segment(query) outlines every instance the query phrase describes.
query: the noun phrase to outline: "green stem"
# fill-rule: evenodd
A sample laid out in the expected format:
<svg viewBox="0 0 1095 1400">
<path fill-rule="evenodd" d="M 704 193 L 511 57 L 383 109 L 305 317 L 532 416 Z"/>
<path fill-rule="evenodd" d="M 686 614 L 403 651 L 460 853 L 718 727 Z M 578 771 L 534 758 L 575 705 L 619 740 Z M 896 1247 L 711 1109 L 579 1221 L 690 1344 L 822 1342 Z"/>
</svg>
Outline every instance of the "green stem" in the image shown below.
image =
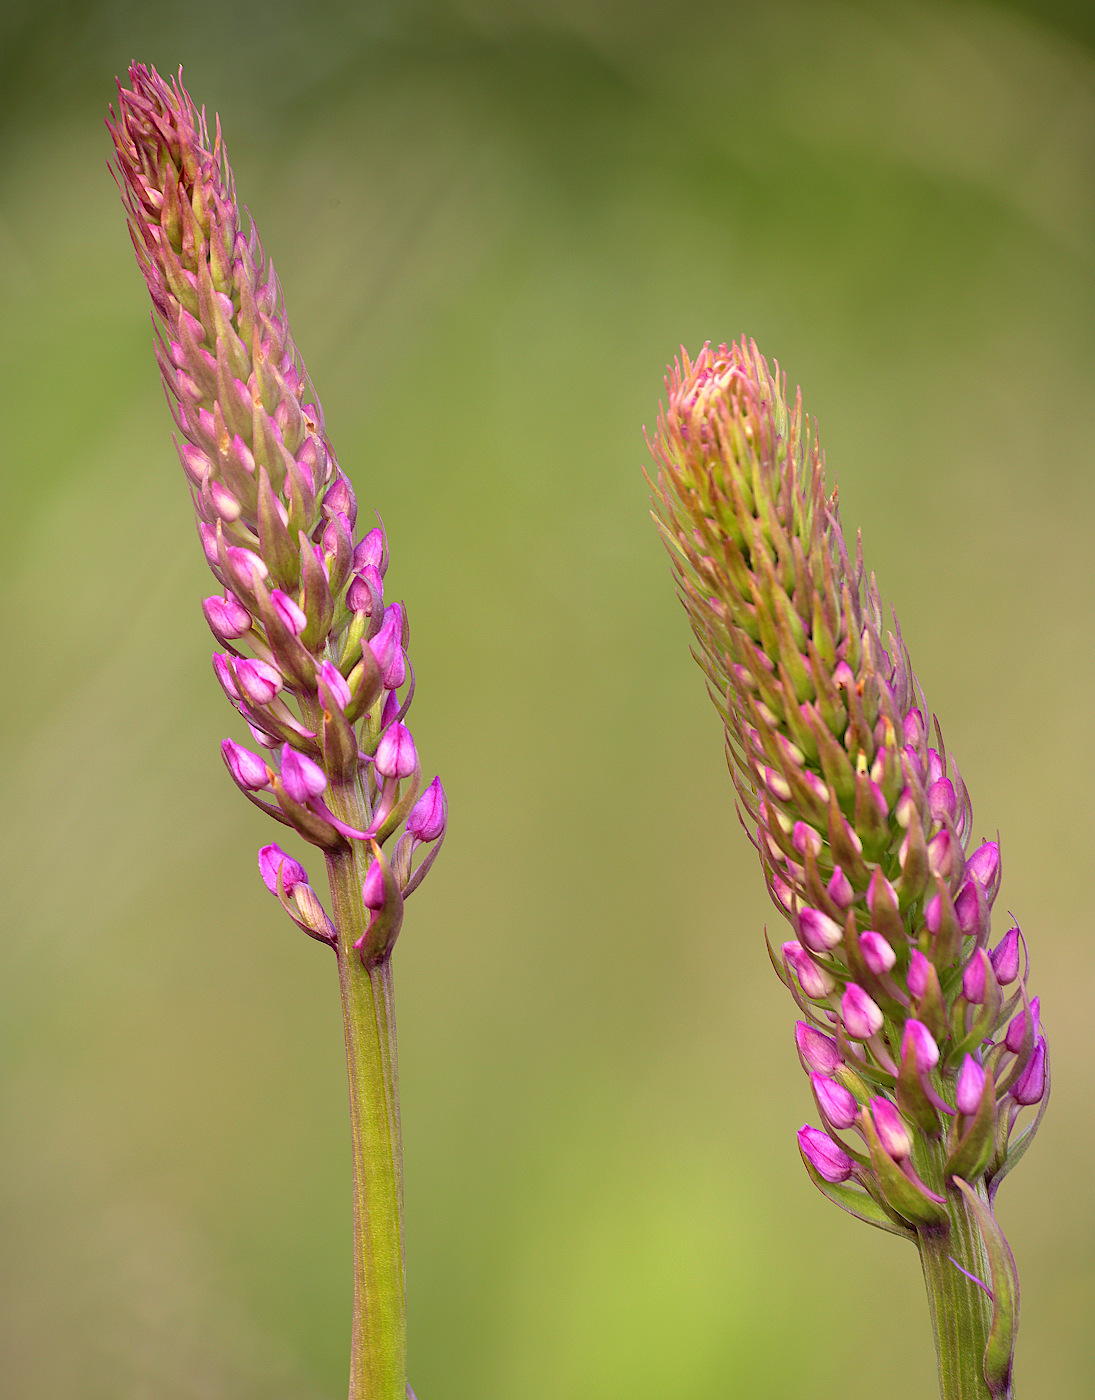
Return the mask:
<svg viewBox="0 0 1095 1400">
<path fill-rule="evenodd" d="M 947 1230 L 920 1232 L 918 1241 L 935 1341 L 941 1400 L 994 1400 L 984 1375 L 984 1358 L 992 1317 L 992 1302 L 981 1286 L 960 1271 L 965 1270 L 990 1285 L 990 1272 L 979 1228 L 964 1197 L 953 1185 L 943 1188 L 943 1145 L 922 1144 L 915 1165 L 928 1186 L 946 1196 L 949 1219 Z"/>
<path fill-rule="evenodd" d="M 350 1093 L 354 1205 L 354 1297 L 349 1400 L 404 1400 L 407 1394 L 403 1190 L 394 997 L 390 959 L 367 971 L 352 944 L 367 927 L 369 913 L 360 899 L 367 861 L 363 849 L 328 852 L 327 862 L 338 936 L 338 956 Z M 351 792 L 328 789 L 332 811 L 350 823 L 363 814 Z"/>
</svg>

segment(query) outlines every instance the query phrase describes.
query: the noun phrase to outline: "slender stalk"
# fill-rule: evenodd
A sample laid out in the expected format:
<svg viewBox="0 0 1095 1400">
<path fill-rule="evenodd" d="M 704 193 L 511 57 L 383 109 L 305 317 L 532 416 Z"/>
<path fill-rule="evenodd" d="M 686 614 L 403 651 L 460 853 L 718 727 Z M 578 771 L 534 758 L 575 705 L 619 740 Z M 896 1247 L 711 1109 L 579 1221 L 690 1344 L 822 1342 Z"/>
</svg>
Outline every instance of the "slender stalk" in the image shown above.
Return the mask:
<svg viewBox="0 0 1095 1400">
<path fill-rule="evenodd" d="M 354 1295 L 349 1400 L 404 1400 L 407 1393 L 406 1362 L 405 1270 L 403 1235 L 403 1187 L 394 994 L 390 957 L 368 971 L 353 946 L 369 922 L 360 892 L 366 864 L 363 852 L 345 850 L 328 853 L 327 860 L 338 938 L 337 950 L 348 1068 L 353 1162 L 354 1234 Z M 340 816 L 353 802 L 337 803 L 333 790 L 331 806 Z"/>
<path fill-rule="evenodd" d="M 927 1183 L 946 1196 L 949 1226 L 946 1231 L 921 1230 L 918 1241 L 935 1343 L 941 1400 L 993 1400 L 984 1372 L 984 1358 L 992 1316 L 992 1303 L 984 1289 L 966 1274 L 985 1281 L 991 1277 L 979 1229 L 963 1196 L 953 1185 L 943 1187 L 943 1150 L 938 1144 L 921 1144 L 917 1165 Z M 984 1187 L 980 1184 L 978 1193 L 988 1202 Z"/>
</svg>

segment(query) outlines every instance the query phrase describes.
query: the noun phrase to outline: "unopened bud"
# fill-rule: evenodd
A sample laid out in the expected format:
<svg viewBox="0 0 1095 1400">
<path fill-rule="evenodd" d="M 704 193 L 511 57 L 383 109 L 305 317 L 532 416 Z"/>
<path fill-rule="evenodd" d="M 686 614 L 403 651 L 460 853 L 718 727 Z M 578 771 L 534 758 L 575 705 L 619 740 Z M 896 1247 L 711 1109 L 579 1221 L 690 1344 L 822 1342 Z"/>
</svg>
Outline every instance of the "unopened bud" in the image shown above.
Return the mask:
<svg viewBox="0 0 1095 1400">
<path fill-rule="evenodd" d="M 258 862 L 260 873 L 265 884 L 271 893 L 277 894 L 278 875 L 280 870 L 284 893 L 290 897 L 298 884 L 308 884 L 307 875 L 302 865 L 286 853 L 277 844 L 270 844 L 261 848 L 258 853 Z"/>
<path fill-rule="evenodd" d="M 893 1159 L 899 1162 L 910 1156 L 912 1146 L 909 1134 L 895 1106 L 885 1097 L 877 1097 L 870 1100 L 870 1109 L 879 1140 L 885 1152 Z"/>
<path fill-rule="evenodd" d="M 855 983 L 849 983 L 844 992 L 841 1003 L 841 1009 L 846 1031 L 851 1040 L 867 1040 L 881 1029 L 883 1022 L 882 1012 L 869 995 Z"/>
<path fill-rule="evenodd" d="M 853 1095 L 843 1086 L 822 1074 L 814 1072 L 811 1076 L 811 1081 L 820 1109 L 835 1130 L 843 1130 L 849 1128 L 855 1123 L 859 1110 L 859 1106 Z"/>
<path fill-rule="evenodd" d="M 961 1113 L 968 1115 L 976 1113 L 982 1098 L 985 1080 L 985 1073 L 982 1067 L 971 1055 L 966 1054 L 957 1080 L 956 1091 L 956 1106 Z"/>
<path fill-rule="evenodd" d="M 796 1136 L 803 1155 L 816 1172 L 828 1183 L 837 1184 L 848 1179 L 855 1167 L 851 1157 L 839 1148 L 826 1133 L 809 1125 L 803 1125 Z"/>
</svg>

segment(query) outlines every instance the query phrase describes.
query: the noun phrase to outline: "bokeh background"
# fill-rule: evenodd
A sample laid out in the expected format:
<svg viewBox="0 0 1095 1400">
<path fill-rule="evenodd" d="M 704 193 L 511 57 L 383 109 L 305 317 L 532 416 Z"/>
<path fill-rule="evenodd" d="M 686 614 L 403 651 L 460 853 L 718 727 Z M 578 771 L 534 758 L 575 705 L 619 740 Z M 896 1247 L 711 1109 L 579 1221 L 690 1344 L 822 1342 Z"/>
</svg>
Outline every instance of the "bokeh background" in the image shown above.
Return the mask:
<svg viewBox="0 0 1095 1400">
<path fill-rule="evenodd" d="M 406 1157 L 411 1376 L 423 1400 L 695 1400 L 931 1396 L 935 1368 L 915 1254 L 822 1202 L 801 1170 L 793 1133 L 812 1108 L 791 1044 L 792 1008 L 768 967 L 761 927 L 777 921 L 732 806 L 720 739 L 647 509 L 644 442 L 674 349 L 749 333 L 801 384 L 840 484 L 846 526 L 858 527 L 975 798 L 978 834 L 1004 833 L 1004 910 L 1023 920 L 1054 1055 L 1055 1101 L 1037 1145 L 999 1199 L 1025 1287 L 1018 1376 L 1026 1395 L 1090 1398 L 1095 1364 L 1093 836 L 1095 213 L 1095 14 L 1087 4 L 816 0 L 451 0 L 300 5 L 6 0 L 0 8 L 0 689 L 0 919 L 0 1392 L 14 1400 L 326 1400 L 345 1392 L 350 1298 L 349 1155 L 337 985 L 330 958 L 283 919 L 258 880 L 253 853 L 271 832 L 230 786 L 216 748 L 232 722 L 212 677 L 199 600 L 208 589 L 153 359 L 145 295 L 105 163 L 112 80 L 133 57 L 185 73 L 196 99 L 220 110 L 240 189 L 272 254 L 343 465 L 391 532 L 393 588 L 410 602 L 419 749 L 450 791 L 451 827 L 443 857 L 412 904 L 396 957 Z"/>
</svg>

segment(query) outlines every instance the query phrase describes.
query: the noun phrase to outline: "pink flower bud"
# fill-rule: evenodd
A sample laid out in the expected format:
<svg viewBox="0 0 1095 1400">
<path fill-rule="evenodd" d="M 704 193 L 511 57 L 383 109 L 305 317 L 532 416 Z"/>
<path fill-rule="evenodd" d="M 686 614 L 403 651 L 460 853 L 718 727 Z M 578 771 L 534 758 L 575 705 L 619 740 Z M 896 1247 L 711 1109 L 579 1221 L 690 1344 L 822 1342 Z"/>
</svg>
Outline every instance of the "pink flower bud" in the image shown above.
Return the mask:
<svg viewBox="0 0 1095 1400">
<path fill-rule="evenodd" d="M 1045 1062 L 1046 1050 L 1044 1038 L 1040 1037 L 1035 1046 L 1030 1061 L 1010 1092 L 1016 1103 L 1022 1106 L 1031 1106 L 1040 1102 L 1045 1092 L 1046 1080 L 1046 1067 Z"/>
<path fill-rule="evenodd" d="M 860 934 L 859 941 L 864 960 L 869 970 L 877 976 L 882 976 L 891 970 L 896 960 L 896 954 L 887 940 L 880 934 L 872 930 L 867 930 Z"/>
<path fill-rule="evenodd" d="M 829 974 L 815 964 L 801 944 L 796 941 L 788 941 L 782 945 L 781 951 L 788 966 L 796 976 L 803 993 L 807 998 L 818 999 L 825 997 L 835 989 L 835 982 Z"/>
<path fill-rule="evenodd" d="M 928 748 L 928 783 L 929 787 L 944 777 L 944 766 L 943 761 L 938 751 L 933 748 Z"/>
<path fill-rule="evenodd" d="M 230 545 L 226 550 L 226 555 L 230 572 L 237 579 L 244 590 L 252 590 L 257 582 L 262 582 L 268 577 L 269 571 L 265 563 L 257 554 L 245 548 Z"/>
<path fill-rule="evenodd" d="M 376 771 L 386 778 L 402 779 L 413 773 L 417 764 L 417 756 L 413 739 L 408 729 L 401 723 L 394 723 L 383 734 L 378 745 L 375 757 Z"/>
<path fill-rule="evenodd" d="M 964 1059 L 957 1081 L 956 1090 L 956 1106 L 961 1113 L 968 1115 L 976 1113 L 981 1101 L 985 1080 L 985 1071 L 968 1053 Z"/>
<path fill-rule="evenodd" d="M 833 873 L 826 887 L 827 894 L 840 909 L 848 909 L 854 900 L 854 890 L 840 866 L 834 866 Z"/>
<path fill-rule="evenodd" d="M 902 740 L 904 744 L 915 747 L 919 745 L 925 735 L 924 717 L 918 708 L 913 708 L 905 716 L 903 722 L 903 731 Z"/>
<path fill-rule="evenodd" d="M 1011 927 L 990 955 L 997 980 L 1001 985 L 1007 985 L 1016 980 L 1019 975 L 1020 965 L 1020 931 L 1018 927 Z"/>
<path fill-rule="evenodd" d="M 916 949 L 912 953 L 907 978 L 907 984 L 910 995 L 918 1000 L 923 996 L 927 988 L 930 964 L 928 959 L 920 950 Z"/>
<path fill-rule="evenodd" d="M 894 1160 L 899 1162 L 910 1156 L 912 1143 L 909 1134 L 895 1106 L 887 1099 L 883 1097 L 871 1098 L 870 1107 L 877 1135 L 884 1151 Z"/>
<path fill-rule="evenodd" d="M 835 1130 L 843 1130 L 851 1127 L 856 1121 L 858 1114 L 858 1105 L 852 1094 L 843 1086 L 831 1079 L 819 1073 L 813 1073 L 810 1078 L 820 1109 Z"/>
<path fill-rule="evenodd" d="M 804 855 L 808 852 L 816 857 L 820 852 L 823 846 L 823 840 L 819 832 L 805 822 L 799 821 L 794 824 L 792 835 L 792 842 L 795 849 Z"/>
<path fill-rule="evenodd" d="M 229 700 L 238 701 L 242 698 L 234 678 L 229 658 L 223 654 L 215 653 L 212 658 L 212 662 L 215 674 Z"/>
<path fill-rule="evenodd" d="M 260 757 L 245 749 L 230 738 L 225 738 L 221 745 L 222 755 L 232 777 L 241 788 L 251 791 L 256 791 L 266 787 L 269 781 L 269 774 L 266 762 Z"/>
<path fill-rule="evenodd" d="M 383 528 L 375 527 L 363 537 L 355 549 L 353 559 L 353 568 L 355 573 L 360 572 L 367 566 L 374 566 L 382 576 L 386 573 L 388 562 L 388 548 Z"/>
<path fill-rule="evenodd" d="M 307 618 L 305 613 L 291 597 L 279 589 L 273 589 L 270 594 L 271 602 L 280 619 L 289 632 L 298 637 L 304 630 L 307 625 Z"/>
<path fill-rule="evenodd" d="M 999 847 L 997 842 L 989 841 L 979 846 L 967 859 L 967 872 L 978 879 L 983 889 L 991 889 L 999 868 Z"/>
<path fill-rule="evenodd" d="M 445 832 L 447 821 L 447 799 L 439 777 L 435 777 L 416 802 L 407 819 L 406 829 L 418 842 L 433 842 Z"/>
<path fill-rule="evenodd" d="M 957 808 L 956 796 L 953 785 L 949 779 L 941 778 L 936 782 L 932 783 L 928 790 L 929 810 L 934 821 L 941 821 L 945 816 L 954 819 Z"/>
<path fill-rule="evenodd" d="M 821 911 L 804 905 L 799 911 L 799 922 L 801 938 L 804 945 L 814 951 L 820 953 L 828 952 L 839 945 L 843 937 L 843 931 L 835 921 Z"/>
<path fill-rule="evenodd" d="M 386 891 L 384 874 L 382 866 L 379 860 L 374 860 L 369 866 L 362 888 L 362 899 L 366 907 L 374 911 L 382 910 L 386 902 Z"/>
<path fill-rule="evenodd" d="M 988 969 L 991 965 L 985 950 L 978 948 L 964 970 L 962 977 L 962 992 L 967 1001 L 974 1004 L 982 1004 L 985 1000 Z"/>
<path fill-rule="evenodd" d="M 258 862 L 260 873 L 265 884 L 271 893 L 277 894 L 277 884 L 279 869 L 281 873 L 284 893 L 290 897 L 297 884 L 308 884 L 307 875 L 302 865 L 286 853 L 277 844 L 270 844 L 261 848 L 258 853 Z"/>
<path fill-rule="evenodd" d="M 906 1022 L 902 1043 L 902 1060 L 908 1052 L 912 1053 L 917 1074 L 929 1073 L 939 1062 L 940 1053 L 935 1040 L 927 1026 L 913 1017 Z"/>
<path fill-rule="evenodd" d="M 854 1169 L 854 1160 L 838 1147 L 826 1133 L 809 1125 L 803 1125 L 798 1132 L 797 1137 L 801 1151 L 815 1171 L 828 1183 L 837 1184 L 848 1179 Z"/>
<path fill-rule="evenodd" d="M 345 710 L 351 699 L 351 692 L 348 684 L 337 667 L 331 661 L 324 661 L 319 669 L 319 676 L 325 684 L 333 699 L 340 709 Z"/>
<path fill-rule="evenodd" d="M 320 796 L 327 787 L 327 779 L 322 769 L 310 758 L 295 751 L 286 742 L 281 751 L 281 781 L 287 795 L 295 802 L 304 805 L 312 798 Z"/>
<path fill-rule="evenodd" d="M 796 1045 L 803 1064 L 810 1070 L 825 1074 L 831 1073 L 843 1065 L 844 1061 L 835 1040 L 826 1036 L 808 1023 L 800 1020 L 796 1024 L 795 1035 Z"/>
<path fill-rule="evenodd" d="M 849 983 L 844 992 L 841 1003 L 841 1009 L 846 1031 L 851 1040 L 865 1040 L 878 1033 L 883 1023 L 883 1016 L 881 1010 L 867 993 L 855 983 Z"/>
<path fill-rule="evenodd" d="M 248 611 L 234 594 L 228 591 L 225 597 L 215 595 L 205 599 L 202 604 L 203 613 L 211 630 L 218 641 L 225 643 L 242 637 L 251 629 L 252 621 Z"/>
<path fill-rule="evenodd" d="M 953 845 L 951 836 L 948 830 L 943 829 L 930 839 L 927 844 L 929 868 L 933 874 L 946 879 L 950 875 L 953 864 Z"/>
<path fill-rule="evenodd" d="M 367 613 L 371 618 L 375 609 L 383 607 L 383 580 L 376 566 L 369 565 L 353 576 L 347 591 L 347 606 L 353 611 Z"/>
<path fill-rule="evenodd" d="M 405 678 L 405 661 L 401 644 L 402 632 L 402 610 L 399 604 L 394 604 L 385 611 L 383 623 L 377 634 L 366 643 L 372 651 L 380 670 L 385 687 L 389 689 L 399 688 Z"/>
<path fill-rule="evenodd" d="M 256 659 L 244 658 L 235 663 L 235 675 L 237 684 L 244 698 L 254 705 L 267 705 L 279 692 L 283 686 L 283 679 L 280 672 L 266 662 Z"/>
<path fill-rule="evenodd" d="M 1013 1053 L 1017 1054 L 1021 1048 L 1026 1031 L 1028 1013 L 1024 1008 L 1009 1024 L 1005 1039 L 1007 1049 Z M 1030 1002 L 1030 1012 L 1033 1023 L 1033 1034 L 1037 1037 L 1040 1030 L 1039 1021 L 1040 999 L 1036 997 Z"/>
</svg>

